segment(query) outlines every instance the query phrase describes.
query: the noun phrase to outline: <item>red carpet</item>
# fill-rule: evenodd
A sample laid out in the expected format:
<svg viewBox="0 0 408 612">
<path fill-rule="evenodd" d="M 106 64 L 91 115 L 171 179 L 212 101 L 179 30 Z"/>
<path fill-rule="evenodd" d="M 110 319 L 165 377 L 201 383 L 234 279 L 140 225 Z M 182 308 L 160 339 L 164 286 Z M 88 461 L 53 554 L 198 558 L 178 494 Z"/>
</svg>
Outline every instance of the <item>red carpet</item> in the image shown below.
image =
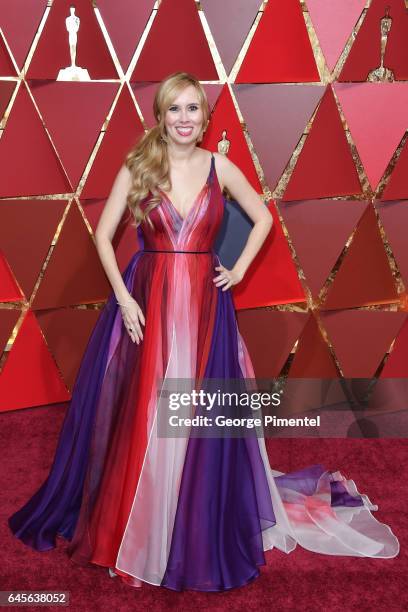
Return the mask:
<svg viewBox="0 0 408 612">
<path fill-rule="evenodd" d="M 225 593 L 172 592 L 166 589 L 145 585 L 140 589 L 132 589 L 115 578 L 110 578 L 106 569 L 98 566 L 78 567 L 64 553 L 65 543 L 60 539 L 56 549 L 42 553 L 32 551 L 10 533 L 6 520 L 39 486 L 49 471 L 66 405 L 7 412 L 0 417 L 0 436 L 2 459 L 0 470 L 1 512 L 0 536 L 1 548 L 0 590 L 62 590 L 70 592 L 70 609 L 75 611 L 100 610 L 188 610 L 192 609 L 231 610 L 342 610 L 408 610 L 408 596 L 406 586 L 408 571 L 407 545 L 408 541 L 407 500 L 408 464 L 408 443 L 402 439 L 368 440 L 351 439 L 347 440 L 279 439 L 267 441 L 269 457 L 273 468 L 287 472 L 315 463 L 322 463 L 327 469 L 339 470 L 347 477 L 355 480 L 359 492 L 366 494 L 380 508 L 375 514 L 377 519 L 388 524 L 400 541 L 401 551 L 396 559 L 376 560 L 367 558 L 335 557 L 316 554 L 299 547 L 288 555 L 277 550 L 266 552 L 267 565 L 261 568 L 261 576 L 250 585 Z M 47 607 L 24 607 L 31 610 L 51 609 Z"/>
</svg>

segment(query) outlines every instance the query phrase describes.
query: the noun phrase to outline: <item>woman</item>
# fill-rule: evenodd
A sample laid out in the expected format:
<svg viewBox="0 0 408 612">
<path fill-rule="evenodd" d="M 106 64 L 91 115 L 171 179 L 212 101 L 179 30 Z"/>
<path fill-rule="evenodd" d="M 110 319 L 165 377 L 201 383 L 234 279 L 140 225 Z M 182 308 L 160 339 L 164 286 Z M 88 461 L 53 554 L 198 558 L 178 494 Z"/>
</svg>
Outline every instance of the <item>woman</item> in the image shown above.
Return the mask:
<svg viewBox="0 0 408 612">
<path fill-rule="evenodd" d="M 41 551 L 54 547 L 56 535 L 70 540 L 68 552 L 73 562 L 100 564 L 132 586 L 140 586 L 142 581 L 176 590 L 224 591 L 248 583 L 260 574 L 259 566 L 265 563 L 264 551 L 275 547 L 287 553 L 299 543 L 309 550 L 330 554 L 389 558 L 398 555 L 399 543 L 389 527 L 377 521 L 369 511 L 378 509 L 348 479 L 317 464 L 285 475 L 270 468 L 263 437 L 171 437 L 159 434 L 158 393 L 172 379 L 254 379 L 254 373 L 244 341 L 238 331 L 230 288 L 242 279 L 271 229 L 272 217 L 239 169 L 225 157 L 197 147 L 209 118 L 208 102 L 201 84 L 189 73 L 173 73 L 159 85 L 153 105 L 157 123 L 130 152 L 117 176 L 96 230 L 97 249 L 113 290 L 92 333 L 78 373 L 50 474 L 36 494 L 8 520 L 13 533 L 31 547 Z M 245 247 L 232 269 L 224 268 L 212 248 L 222 220 L 224 204 L 221 192 L 225 186 L 254 222 Z M 135 253 L 122 276 L 118 270 L 111 241 L 127 204 L 136 221 L 141 249 Z"/>
</svg>

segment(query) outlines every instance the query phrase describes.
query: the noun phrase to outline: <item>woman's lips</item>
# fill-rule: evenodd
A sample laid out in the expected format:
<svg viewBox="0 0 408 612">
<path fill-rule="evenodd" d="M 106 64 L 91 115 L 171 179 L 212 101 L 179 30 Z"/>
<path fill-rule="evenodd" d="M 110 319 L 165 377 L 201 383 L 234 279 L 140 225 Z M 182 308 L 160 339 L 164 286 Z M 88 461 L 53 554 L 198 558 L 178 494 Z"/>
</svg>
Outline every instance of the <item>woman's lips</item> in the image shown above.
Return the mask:
<svg viewBox="0 0 408 612">
<path fill-rule="evenodd" d="M 186 128 L 177 127 L 175 128 L 178 134 L 182 136 L 188 136 L 192 134 L 193 128 L 192 127 Z"/>
</svg>

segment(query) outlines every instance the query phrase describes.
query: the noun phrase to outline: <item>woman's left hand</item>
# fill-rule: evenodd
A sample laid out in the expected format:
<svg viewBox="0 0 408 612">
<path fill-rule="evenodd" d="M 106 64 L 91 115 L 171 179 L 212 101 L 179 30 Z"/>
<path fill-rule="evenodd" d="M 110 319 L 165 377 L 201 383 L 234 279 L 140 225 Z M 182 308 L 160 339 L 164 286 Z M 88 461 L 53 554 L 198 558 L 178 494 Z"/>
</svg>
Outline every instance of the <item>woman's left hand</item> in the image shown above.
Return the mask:
<svg viewBox="0 0 408 612">
<path fill-rule="evenodd" d="M 222 290 L 225 291 L 242 280 L 243 276 L 244 275 L 233 269 L 229 270 L 221 265 L 215 267 L 215 270 L 219 270 L 220 272 L 218 276 L 214 277 L 213 281 L 217 287 L 223 285 Z"/>
</svg>

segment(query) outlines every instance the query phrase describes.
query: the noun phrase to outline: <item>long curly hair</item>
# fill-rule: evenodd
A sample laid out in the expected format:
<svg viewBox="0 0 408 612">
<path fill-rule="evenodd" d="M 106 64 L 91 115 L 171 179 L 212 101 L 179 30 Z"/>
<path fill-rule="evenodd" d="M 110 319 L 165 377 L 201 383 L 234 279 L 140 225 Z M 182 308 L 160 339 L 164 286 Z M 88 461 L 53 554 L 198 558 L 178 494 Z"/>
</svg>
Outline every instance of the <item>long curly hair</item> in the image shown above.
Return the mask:
<svg viewBox="0 0 408 612">
<path fill-rule="evenodd" d="M 201 142 L 210 114 L 210 110 L 206 93 L 200 82 L 191 73 L 183 72 L 175 72 L 164 79 L 160 84 L 155 95 L 153 105 L 153 111 L 157 124 L 148 130 L 128 153 L 125 158 L 124 163 L 130 171 L 132 176 L 132 182 L 127 197 L 127 205 L 134 218 L 136 227 L 145 220 L 153 227 L 149 214 L 160 202 L 161 196 L 157 188 L 159 184 L 164 191 L 171 191 L 171 186 L 167 148 L 167 136 L 164 119 L 167 110 L 172 104 L 177 96 L 189 85 L 193 85 L 197 90 L 203 113 L 203 122 L 201 132 L 196 142 Z M 150 194 L 153 194 L 144 210 L 140 206 L 141 202 Z"/>
</svg>

